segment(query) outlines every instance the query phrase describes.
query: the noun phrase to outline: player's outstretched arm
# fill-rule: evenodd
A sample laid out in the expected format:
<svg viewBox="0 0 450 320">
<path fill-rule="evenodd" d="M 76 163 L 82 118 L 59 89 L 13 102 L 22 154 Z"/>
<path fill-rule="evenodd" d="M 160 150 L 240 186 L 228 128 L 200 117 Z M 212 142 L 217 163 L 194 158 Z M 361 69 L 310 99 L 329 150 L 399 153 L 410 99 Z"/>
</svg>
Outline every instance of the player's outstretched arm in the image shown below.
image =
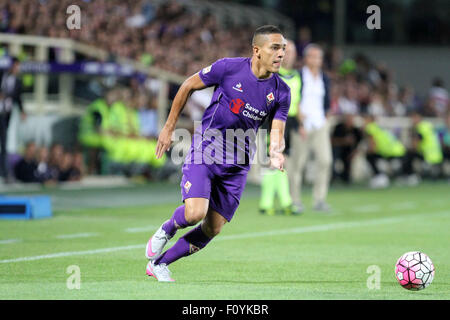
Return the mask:
<svg viewBox="0 0 450 320">
<path fill-rule="evenodd" d="M 272 121 L 272 125 L 270 135 L 270 144 L 269 148 L 270 162 L 271 167 L 284 171 L 284 163 L 285 159 L 283 153 L 285 146 L 284 134 L 285 128 L 285 122 L 281 120 L 275 119 Z"/>
<path fill-rule="evenodd" d="M 172 134 L 175 129 L 178 118 L 192 92 L 196 90 L 200 90 L 205 88 L 205 85 L 197 73 L 196 73 L 184 81 L 177 93 L 173 101 L 170 113 L 166 122 L 164 126 L 159 135 L 156 150 L 156 158 L 161 158 L 163 155 L 169 148 L 171 144 L 171 140 Z"/>
</svg>

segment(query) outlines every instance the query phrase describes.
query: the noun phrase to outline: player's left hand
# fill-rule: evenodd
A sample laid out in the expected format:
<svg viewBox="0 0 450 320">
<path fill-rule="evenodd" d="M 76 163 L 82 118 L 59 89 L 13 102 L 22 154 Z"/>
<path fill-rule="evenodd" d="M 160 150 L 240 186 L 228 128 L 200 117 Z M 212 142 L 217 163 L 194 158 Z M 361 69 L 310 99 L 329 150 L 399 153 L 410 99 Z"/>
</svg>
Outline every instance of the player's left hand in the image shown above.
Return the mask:
<svg viewBox="0 0 450 320">
<path fill-rule="evenodd" d="M 284 170 L 284 166 L 285 158 L 283 154 L 279 152 L 272 152 L 270 158 L 270 167 L 274 169 L 277 169 L 283 172 Z"/>
</svg>

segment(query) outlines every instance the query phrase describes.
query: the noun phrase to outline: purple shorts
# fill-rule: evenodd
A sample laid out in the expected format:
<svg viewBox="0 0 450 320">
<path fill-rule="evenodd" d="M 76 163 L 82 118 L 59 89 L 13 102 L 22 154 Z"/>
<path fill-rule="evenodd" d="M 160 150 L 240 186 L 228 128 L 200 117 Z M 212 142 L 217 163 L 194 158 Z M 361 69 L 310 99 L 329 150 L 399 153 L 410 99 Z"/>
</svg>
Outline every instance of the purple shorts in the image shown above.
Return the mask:
<svg viewBox="0 0 450 320">
<path fill-rule="evenodd" d="M 222 215 L 229 223 L 239 205 L 240 198 L 245 187 L 248 170 L 243 169 L 235 166 L 226 166 L 215 164 L 184 164 L 182 170 L 183 176 L 180 184 L 183 202 L 188 198 L 204 198 L 209 199 L 209 204 L 210 208 L 216 211 Z"/>
</svg>

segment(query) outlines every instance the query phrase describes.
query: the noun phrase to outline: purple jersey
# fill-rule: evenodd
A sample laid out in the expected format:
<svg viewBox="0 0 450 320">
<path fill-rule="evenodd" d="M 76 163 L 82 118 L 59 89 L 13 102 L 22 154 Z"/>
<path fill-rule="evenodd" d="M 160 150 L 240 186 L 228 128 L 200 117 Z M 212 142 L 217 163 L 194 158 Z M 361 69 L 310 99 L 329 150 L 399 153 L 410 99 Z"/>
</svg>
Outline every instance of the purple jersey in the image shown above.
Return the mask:
<svg viewBox="0 0 450 320">
<path fill-rule="evenodd" d="M 251 70 L 251 58 L 223 58 L 200 71 L 199 76 L 206 86 L 215 86 L 215 90 L 209 106 L 204 113 L 201 126 L 197 126 L 192 144 L 190 153 L 185 162 L 196 163 L 215 163 L 227 166 L 238 166 L 245 169 L 249 169 L 249 162 L 254 156 L 256 149 L 256 133 L 266 118 L 273 119 L 286 120 L 290 104 L 290 89 L 275 72 L 269 79 L 258 79 Z"/>
</svg>

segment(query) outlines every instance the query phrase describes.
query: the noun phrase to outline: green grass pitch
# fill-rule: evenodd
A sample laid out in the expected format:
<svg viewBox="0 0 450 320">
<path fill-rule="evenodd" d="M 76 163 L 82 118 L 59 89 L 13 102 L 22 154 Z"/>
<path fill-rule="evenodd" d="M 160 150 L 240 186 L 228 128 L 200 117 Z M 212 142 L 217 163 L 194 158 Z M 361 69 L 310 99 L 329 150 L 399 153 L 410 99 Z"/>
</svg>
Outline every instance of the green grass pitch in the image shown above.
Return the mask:
<svg viewBox="0 0 450 320">
<path fill-rule="evenodd" d="M 425 183 L 417 187 L 394 187 L 376 191 L 356 186 L 349 188 L 333 187 L 329 195 L 329 203 L 335 208 L 331 215 L 317 214 L 311 211 L 311 196 L 307 191 L 304 200 L 307 210 L 302 216 L 261 216 L 258 212 L 259 187 L 248 185 L 234 219 L 224 227 L 223 232 L 204 249 L 192 256 L 180 260 L 169 266 L 176 283 L 160 283 L 145 275 L 146 260 L 144 256 L 144 248 L 149 237 L 180 203 L 179 186 L 164 183 L 141 186 L 95 190 L 72 190 L 50 189 L 39 192 L 51 194 L 54 207 L 54 218 L 26 221 L 0 220 L 0 299 L 439 299 L 450 299 L 450 185 L 445 183 Z M 398 284 L 394 275 L 394 263 L 403 253 L 419 249 L 429 255 L 437 269 L 433 283 L 427 289 L 417 292 L 407 291 Z M 67 288 L 67 268 L 73 264 L 80 268 L 81 286 L 79 290 Z M 380 267 L 380 289 L 368 289 L 367 280 L 370 275 L 366 270 L 373 265 Z M 181 230 L 172 242 L 186 231 Z"/>
</svg>

